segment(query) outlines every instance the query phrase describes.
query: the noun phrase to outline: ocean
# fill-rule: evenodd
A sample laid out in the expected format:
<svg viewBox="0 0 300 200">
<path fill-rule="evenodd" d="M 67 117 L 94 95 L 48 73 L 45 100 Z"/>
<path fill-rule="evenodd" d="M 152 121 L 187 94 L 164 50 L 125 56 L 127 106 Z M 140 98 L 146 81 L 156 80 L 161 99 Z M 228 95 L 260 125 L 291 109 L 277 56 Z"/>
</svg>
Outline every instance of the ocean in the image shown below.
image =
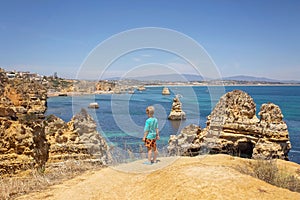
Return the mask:
<svg viewBox="0 0 300 200">
<path fill-rule="evenodd" d="M 158 141 L 158 148 L 165 150 L 168 144 L 169 136 L 178 134 L 182 128 L 192 123 L 199 125 L 203 128 L 205 127 L 206 118 L 210 113 L 219 99 L 225 93 L 237 89 L 245 91 L 253 98 L 256 105 L 256 111 L 258 115 L 260 107 L 263 103 L 271 102 L 279 105 L 284 116 L 284 121 L 288 124 L 289 135 L 292 146 L 289 156 L 290 160 L 300 164 L 300 86 L 228 86 L 224 87 L 218 86 L 169 86 L 171 95 L 161 95 L 163 87 L 158 87 L 149 87 L 144 91 L 137 91 L 133 94 L 110 94 L 88 95 L 72 97 L 68 96 L 64 97 L 50 97 L 47 102 L 48 108 L 45 114 L 48 115 L 53 114 L 61 118 L 65 121 L 69 121 L 75 113 L 79 112 L 81 108 L 85 108 L 90 113 L 97 123 L 98 130 L 112 146 L 138 153 L 143 145 L 142 141 L 144 124 L 147 117 L 144 111 L 148 105 L 154 105 L 155 109 L 155 117 L 158 118 L 161 140 Z M 166 119 L 169 114 L 172 106 L 172 100 L 176 94 L 179 96 L 182 103 L 182 108 L 186 115 L 187 119 L 183 121 L 170 121 Z M 90 102 L 98 102 L 100 109 L 87 109 Z"/>
</svg>

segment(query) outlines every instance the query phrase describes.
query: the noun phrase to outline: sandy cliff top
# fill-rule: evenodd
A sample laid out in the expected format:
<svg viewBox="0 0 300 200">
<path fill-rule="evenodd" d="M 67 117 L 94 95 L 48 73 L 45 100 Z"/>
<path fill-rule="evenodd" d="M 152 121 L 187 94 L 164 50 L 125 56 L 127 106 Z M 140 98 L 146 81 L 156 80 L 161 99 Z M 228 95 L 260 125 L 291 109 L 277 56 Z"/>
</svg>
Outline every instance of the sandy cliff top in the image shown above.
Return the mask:
<svg viewBox="0 0 300 200">
<path fill-rule="evenodd" d="M 235 169 L 239 166 L 244 166 L 246 162 L 252 162 L 254 161 L 220 154 L 195 157 L 184 157 L 160 158 L 160 162 L 151 166 L 143 165 L 141 160 L 130 163 L 95 171 L 90 171 L 82 175 L 67 181 L 62 184 L 50 187 L 48 190 L 37 193 L 30 194 L 17 199 L 78 199 L 82 200 L 87 199 L 273 199 L 300 199 L 300 193 L 292 192 L 286 189 L 279 188 L 247 175 L 243 174 Z M 294 163 L 281 160 L 277 160 L 278 165 L 287 169 L 292 172 L 299 170 L 300 166 Z"/>
</svg>

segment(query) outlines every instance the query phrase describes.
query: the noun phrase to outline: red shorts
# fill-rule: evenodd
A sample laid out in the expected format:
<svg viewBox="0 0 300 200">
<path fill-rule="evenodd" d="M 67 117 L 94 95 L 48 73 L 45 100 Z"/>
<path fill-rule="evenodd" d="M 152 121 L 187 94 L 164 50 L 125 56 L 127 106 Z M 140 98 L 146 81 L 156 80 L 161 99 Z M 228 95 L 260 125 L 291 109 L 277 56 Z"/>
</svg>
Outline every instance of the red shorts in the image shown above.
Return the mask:
<svg viewBox="0 0 300 200">
<path fill-rule="evenodd" d="M 156 139 L 147 139 L 147 137 L 145 141 L 145 145 L 147 148 L 151 148 L 156 149 Z"/>
</svg>

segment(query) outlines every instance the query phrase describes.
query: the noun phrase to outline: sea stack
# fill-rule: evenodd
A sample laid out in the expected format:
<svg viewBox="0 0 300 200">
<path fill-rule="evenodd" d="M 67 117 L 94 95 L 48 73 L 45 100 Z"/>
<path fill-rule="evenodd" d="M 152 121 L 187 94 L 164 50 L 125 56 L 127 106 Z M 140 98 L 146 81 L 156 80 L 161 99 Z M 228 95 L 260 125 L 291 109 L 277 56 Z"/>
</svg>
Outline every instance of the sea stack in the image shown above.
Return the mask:
<svg viewBox="0 0 300 200">
<path fill-rule="evenodd" d="M 168 117 L 169 120 L 182 120 L 186 119 L 186 115 L 184 111 L 182 109 L 182 103 L 180 101 L 178 96 L 175 96 L 175 98 L 173 100 L 172 108 L 170 113 Z"/>
<path fill-rule="evenodd" d="M 145 91 L 146 90 L 145 86 L 139 86 L 138 89 L 138 91 Z"/>
<path fill-rule="evenodd" d="M 164 87 L 162 91 L 162 95 L 170 95 L 170 92 L 168 88 L 166 87 Z"/>
</svg>

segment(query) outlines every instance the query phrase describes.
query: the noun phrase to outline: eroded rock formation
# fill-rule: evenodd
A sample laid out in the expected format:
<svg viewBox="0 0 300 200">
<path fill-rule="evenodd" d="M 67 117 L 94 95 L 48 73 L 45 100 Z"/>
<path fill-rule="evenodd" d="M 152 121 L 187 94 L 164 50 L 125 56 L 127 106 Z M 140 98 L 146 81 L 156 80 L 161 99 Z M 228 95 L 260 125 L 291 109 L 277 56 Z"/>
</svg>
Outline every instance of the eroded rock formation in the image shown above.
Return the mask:
<svg viewBox="0 0 300 200">
<path fill-rule="evenodd" d="M 92 118 L 87 112 L 86 110 L 82 109 L 80 113 L 76 114 L 68 123 L 53 115 L 48 117 L 46 120 L 47 125 L 45 131 L 48 140 L 50 144 L 49 158 L 49 162 L 56 162 L 71 159 L 83 160 L 86 159 L 92 159 L 104 165 L 111 163 L 111 156 L 109 152 L 109 148 L 104 138 L 97 131 L 96 122 Z"/>
<path fill-rule="evenodd" d="M 180 101 L 178 96 L 174 97 L 171 110 L 169 115 L 168 118 L 170 120 L 182 120 L 186 119 L 186 115 L 184 111 L 182 109 L 182 103 Z"/>
<path fill-rule="evenodd" d="M 204 136 L 201 136 L 201 127 L 200 127 L 196 125 L 192 124 L 182 129 L 181 133 L 177 136 L 176 135 L 172 135 L 170 136 L 168 150 L 170 155 L 194 156 L 193 155 L 193 150 L 196 149 L 196 154 L 198 153 L 199 145 L 195 144 L 194 142 L 196 138 L 200 138 Z"/>
<path fill-rule="evenodd" d="M 252 98 L 245 92 L 239 90 L 235 90 L 225 94 L 216 105 L 214 109 L 208 117 L 207 116 L 206 128 L 200 131 L 198 129 L 196 136 L 192 142 L 187 141 L 181 142 L 181 146 L 190 146 L 179 155 L 184 155 L 189 154 L 196 155 L 200 153 L 209 151 L 211 153 L 223 153 L 245 157 L 267 159 L 275 158 L 284 159 L 288 159 L 288 153 L 291 148 L 291 145 L 289 139 L 287 125 L 283 120 L 283 116 L 279 107 L 272 103 L 263 104 L 260 109 L 259 115 L 260 119 L 256 118 L 256 106 Z M 169 142 L 169 146 L 168 148 L 171 155 L 174 155 L 174 152 L 182 152 L 175 149 L 179 147 L 173 144 L 179 143 L 181 136 L 187 134 L 185 128 L 178 136 L 171 136 Z"/>
<path fill-rule="evenodd" d="M 21 79 L 17 78 L 9 80 L 2 75 L 0 88 L 1 86 L 0 93 L 1 98 L 0 101 L 0 112 L 1 112 L 0 116 L 5 117 L 9 117 L 13 119 L 26 117 L 26 115 L 30 114 L 34 114 L 42 118 L 45 116 L 43 115 L 47 108 L 47 102 L 46 104 L 47 94 L 47 90 L 42 85 L 37 82 L 26 79 Z"/>
</svg>

